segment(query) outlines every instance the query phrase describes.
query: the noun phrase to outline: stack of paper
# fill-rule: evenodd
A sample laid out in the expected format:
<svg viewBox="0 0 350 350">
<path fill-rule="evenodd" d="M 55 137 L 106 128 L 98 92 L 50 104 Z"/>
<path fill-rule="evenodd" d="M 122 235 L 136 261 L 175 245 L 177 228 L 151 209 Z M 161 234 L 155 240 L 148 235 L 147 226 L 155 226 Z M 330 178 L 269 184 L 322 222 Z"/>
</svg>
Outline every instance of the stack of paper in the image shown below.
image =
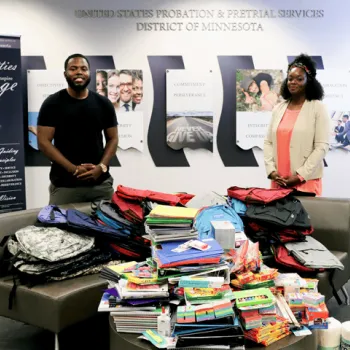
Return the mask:
<svg viewBox="0 0 350 350">
<path fill-rule="evenodd" d="M 124 311 L 112 312 L 111 315 L 113 317 L 117 332 L 124 333 L 142 333 L 147 330 L 157 330 L 157 318 L 162 312 L 161 308 L 158 308 L 152 311 Z M 169 314 L 169 308 L 165 306 L 165 312 Z"/>
<path fill-rule="evenodd" d="M 146 232 L 154 243 L 170 241 L 181 240 L 194 239 L 198 237 L 197 231 L 193 230 L 193 221 L 198 211 L 197 209 L 159 205 L 153 209 L 146 220 L 145 225 Z"/>
</svg>

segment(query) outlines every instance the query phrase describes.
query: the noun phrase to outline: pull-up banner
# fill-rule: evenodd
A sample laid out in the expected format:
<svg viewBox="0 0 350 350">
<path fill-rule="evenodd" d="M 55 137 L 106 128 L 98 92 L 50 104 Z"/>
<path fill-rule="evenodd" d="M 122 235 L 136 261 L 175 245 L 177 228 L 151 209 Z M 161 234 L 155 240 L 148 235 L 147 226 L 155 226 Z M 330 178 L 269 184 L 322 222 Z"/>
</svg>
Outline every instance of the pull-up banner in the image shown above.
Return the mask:
<svg viewBox="0 0 350 350">
<path fill-rule="evenodd" d="M 24 145 L 23 120 L 22 90 L 21 77 L 21 62 L 20 37 L 14 36 L 4 36 L 0 35 L 0 213 L 26 209 L 25 180 Z"/>
</svg>

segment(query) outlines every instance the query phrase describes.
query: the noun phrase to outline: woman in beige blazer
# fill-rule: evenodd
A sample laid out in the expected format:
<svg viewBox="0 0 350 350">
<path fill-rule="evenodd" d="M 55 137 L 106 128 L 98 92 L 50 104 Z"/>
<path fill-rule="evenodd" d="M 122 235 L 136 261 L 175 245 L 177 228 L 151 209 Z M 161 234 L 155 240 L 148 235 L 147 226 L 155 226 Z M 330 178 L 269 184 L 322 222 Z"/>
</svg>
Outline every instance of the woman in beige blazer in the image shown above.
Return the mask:
<svg viewBox="0 0 350 350">
<path fill-rule="evenodd" d="M 316 65 L 308 55 L 299 55 L 288 67 L 288 75 L 281 87 L 281 94 L 285 101 L 277 105 L 272 112 L 272 117 L 264 143 L 264 158 L 267 175 L 272 181 L 272 188 L 294 188 L 300 191 L 313 193 L 319 197 L 322 193 L 323 159 L 329 149 L 330 127 L 330 119 L 326 107 L 321 101 L 324 95 L 322 86 L 316 78 Z"/>
</svg>

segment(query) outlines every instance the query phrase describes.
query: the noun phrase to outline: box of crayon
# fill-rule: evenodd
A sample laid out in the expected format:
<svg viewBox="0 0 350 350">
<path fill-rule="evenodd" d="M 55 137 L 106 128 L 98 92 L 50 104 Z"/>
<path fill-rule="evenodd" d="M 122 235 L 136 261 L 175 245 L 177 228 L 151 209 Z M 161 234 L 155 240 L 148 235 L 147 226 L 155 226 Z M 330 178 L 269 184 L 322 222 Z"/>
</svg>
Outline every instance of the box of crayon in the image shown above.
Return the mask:
<svg viewBox="0 0 350 350">
<path fill-rule="evenodd" d="M 255 310 L 240 310 L 240 316 L 244 318 L 245 317 L 250 317 L 259 316 L 259 310 L 257 309 Z"/>
<path fill-rule="evenodd" d="M 259 315 L 255 315 L 257 316 L 243 317 L 241 318 L 244 329 L 248 330 L 256 328 L 262 327 L 262 317 Z"/>
<path fill-rule="evenodd" d="M 259 310 L 259 314 L 263 315 L 276 314 L 277 310 L 276 311 L 276 307 L 275 305 L 271 305 L 271 306 L 264 308 L 260 308 Z"/>
<path fill-rule="evenodd" d="M 237 308 L 243 307 L 246 306 L 250 306 L 268 304 L 272 303 L 275 299 L 275 298 L 271 292 L 268 288 L 257 288 L 259 289 L 247 290 L 243 291 L 235 292 L 232 293 L 235 299 L 236 304 Z"/>
<path fill-rule="evenodd" d="M 215 319 L 215 314 L 214 310 L 213 305 L 209 304 L 202 304 L 204 305 L 197 306 L 195 311 L 196 319 L 197 322 L 201 322 Z"/>
<path fill-rule="evenodd" d="M 240 274 L 238 274 L 236 275 L 237 279 L 241 285 L 243 285 L 252 281 L 254 281 L 255 278 L 253 273 L 250 271 Z"/>
<path fill-rule="evenodd" d="M 214 307 L 213 307 L 215 315 L 216 318 L 220 318 L 228 316 L 234 315 L 233 308 L 232 304 L 230 300 L 228 300 L 226 301 L 214 303 Z"/>
<path fill-rule="evenodd" d="M 195 308 L 192 306 L 178 306 L 177 311 L 177 323 L 195 323 L 196 321 Z"/>
<path fill-rule="evenodd" d="M 262 323 L 264 324 L 275 323 L 276 321 L 276 313 L 275 315 L 271 314 L 272 315 L 267 314 L 265 315 L 261 315 L 262 317 Z"/>
</svg>

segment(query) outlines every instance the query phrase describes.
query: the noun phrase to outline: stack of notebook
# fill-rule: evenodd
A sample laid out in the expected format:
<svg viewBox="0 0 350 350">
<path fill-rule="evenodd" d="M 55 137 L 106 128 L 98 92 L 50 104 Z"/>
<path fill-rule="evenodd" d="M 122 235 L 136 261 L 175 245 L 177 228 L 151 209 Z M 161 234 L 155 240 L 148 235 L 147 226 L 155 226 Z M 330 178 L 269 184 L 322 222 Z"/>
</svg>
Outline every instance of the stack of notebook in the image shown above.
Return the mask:
<svg viewBox="0 0 350 350">
<path fill-rule="evenodd" d="M 116 328 L 117 332 L 124 333 L 142 333 L 147 330 L 157 330 L 157 318 L 162 312 L 162 308 L 158 308 L 151 311 L 127 311 L 111 312 Z M 165 312 L 169 314 L 169 308 L 165 306 Z"/>
<path fill-rule="evenodd" d="M 98 312 L 110 312 L 114 320 L 118 332 L 135 333 L 141 333 L 148 329 L 157 329 L 157 317 L 161 312 L 160 307 L 165 306 L 168 311 L 169 297 L 168 284 L 166 279 L 158 280 L 156 275 L 145 262 L 138 263 L 135 261 L 123 263 L 124 264 L 106 266 L 101 273 L 101 277 L 107 279 L 109 286 L 104 292 L 98 308 Z"/>
<path fill-rule="evenodd" d="M 149 236 L 152 242 L 157 243 L 162 242 L 195 239 L 198 237 L 197 231 L 193 230 L 193 221 L 198 211 L 197 209 L 181 207 L 177 207 L 164 205 L 157 205 L 150 213 L 146 220 L 145 224 L 146 232 Z"/>
</svg>

